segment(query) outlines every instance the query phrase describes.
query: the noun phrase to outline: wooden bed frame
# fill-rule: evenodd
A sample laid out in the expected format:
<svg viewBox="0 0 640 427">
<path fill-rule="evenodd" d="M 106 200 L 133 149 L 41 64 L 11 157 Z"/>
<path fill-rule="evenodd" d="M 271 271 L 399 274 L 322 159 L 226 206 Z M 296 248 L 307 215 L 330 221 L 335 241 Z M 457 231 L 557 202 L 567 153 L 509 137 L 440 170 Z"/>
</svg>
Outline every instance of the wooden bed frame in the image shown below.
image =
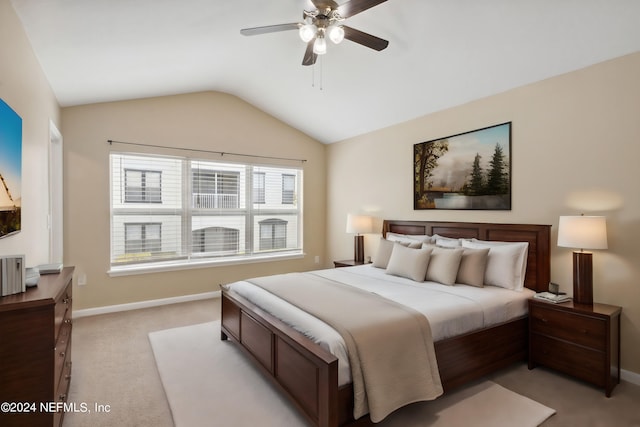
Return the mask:
<svg viewBox="0 0 640 427">
<path fill-rule="evenodd" d="M 223 285 L 222 294 L 221 339 L 234 341 L 255 363 L 271 381 L 285 393 L 312 425 L 320 427 L 334 427 L 346 425 L 371 425 L 369 416 L 353 421 L 353 390 L 351 384 L 338 387 L 337 358 L 303 335 Z M 485 329 L 440 341 L 434 343 L 441 379 L 445 392 L 507 366 L 516 361 L 527 359 L 527 318 L 525 317 Z M 482 240 L 529 242 L 525 286 L 538 292 L 547 290 L 550 277 L 550 225 L 468 223 L 458 222 L 400 221 L 385 220 L 383 224 L 383 237 L 388 232 L 419 235 L 438 235 L 456 238 L 476 238 Z"/>
</svg>

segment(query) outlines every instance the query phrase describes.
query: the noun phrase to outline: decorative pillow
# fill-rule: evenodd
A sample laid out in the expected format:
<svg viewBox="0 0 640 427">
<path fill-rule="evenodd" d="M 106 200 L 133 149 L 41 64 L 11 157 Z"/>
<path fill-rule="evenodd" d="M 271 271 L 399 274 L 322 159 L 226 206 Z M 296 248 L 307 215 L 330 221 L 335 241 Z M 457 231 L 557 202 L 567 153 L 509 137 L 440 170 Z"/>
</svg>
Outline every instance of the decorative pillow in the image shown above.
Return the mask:
<svg viewBox="0 0 640 427">
<path fill-rule="evenodd" d="M 426 235 L 411 235 L 388 232 L 387 231 L 386 236 L 386 240 L 405 242 L 414 243 L 412 242 L 418 241 L 422 243 L 432 243 L 433 241 L 432 236 Z"/>
<path fill-rule="evenodd" d="M 474 240 L 462 242 L 463 247 L 475 249 L 489 248 L 489 251 L 485 273 L 485 284 L 497 286 L 518 291 L 523 290 L 526 270 L 526 266 L 528 246 L 528 242 L 506 242 L 482 241 L 474 239 Z"/>
<path fill-rule="evenodd" d="M 376 254 L 373 258 L 373 267 L 382 268 L 386 269 L 394 246 L 394 242 L 385 239 L 381 237 L 378 248 Z"/>
<path fill-rule="evenodd" d="M 387 274 L 404 277 L 420 282 L 424 281 L 428 265 L 430 261 L 431 249 L 414 249 L 406 247 L 400 244 L 395 244 L 386 270 Z"/>
<path fill-rule="evenodd" d="M 456 280 L 456 283 L 465 284 L 478 287 L 483 287 L 488 256 L 490 248 L 478 249 L 464 248 Z"/>
<path fill-rule="evenodd" d="M 432 281 L 451 286 L 455 283 L 462 256 L 464 250 L 461 248 L 449 248 L 435 247 L 432 251 L 428 267 L 426 273 L 426 281 Z"/>
</svg>

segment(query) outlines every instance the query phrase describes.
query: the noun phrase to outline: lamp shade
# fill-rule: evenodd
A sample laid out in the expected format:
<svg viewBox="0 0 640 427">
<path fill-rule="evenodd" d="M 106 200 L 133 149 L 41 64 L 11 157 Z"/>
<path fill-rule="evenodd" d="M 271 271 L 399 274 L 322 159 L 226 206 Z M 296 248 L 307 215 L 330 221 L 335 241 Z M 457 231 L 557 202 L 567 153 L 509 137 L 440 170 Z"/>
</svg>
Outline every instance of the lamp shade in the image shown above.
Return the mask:
<svg viewBox="0 0 640 427">
<path fill-rule="evenodd" d="M 326 41 L 322 35 L 318 35 L 315 40 L 313 47 L 313 52 L 318 55 L 325 55 L 327 50 Z"/>
<path fill-rule="evenodd" d="M 358 234 L 371 233 L 372 231 L 372 217 L 364 215 L 356 215 L 348 214 L 347 218 L 346 233 Z"/>
<path fill-rule="evenodd" d="M 316 35 L 317 31 L 317 27 L 315 25 L 311 24 L 305 24 L 300 27 L 299 31 L 299 35 L 302 41 L 304 42 L 308 42 L 312 40 Z"/>
<path fill-rule="evenodd" d="M 601 216 L 560 216 L 559 223 L 557 246 L 584 249 L 607 249 L 606 217 Z"/>
<path fill-rule="evenodd" d="M 338 44 L 342 42 L 344 38 L 345 32 L 343 27 L 339 25 L 333 25 L 329 27 L 328 35 L 329 34 L 330 39 L 333 43 Z"/>
</svg>

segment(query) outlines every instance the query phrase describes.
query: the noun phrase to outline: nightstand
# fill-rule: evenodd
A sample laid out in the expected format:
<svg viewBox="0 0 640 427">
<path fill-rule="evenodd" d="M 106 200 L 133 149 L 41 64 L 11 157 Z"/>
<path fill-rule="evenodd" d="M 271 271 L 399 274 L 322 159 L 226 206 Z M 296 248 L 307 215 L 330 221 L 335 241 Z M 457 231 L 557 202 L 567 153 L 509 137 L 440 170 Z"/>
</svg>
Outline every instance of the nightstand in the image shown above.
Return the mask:
<svg viewBox="0 0 640 427">
<path fill-rule="evenodd" d="M 621 307 L 603 304 L 586 305 L 569 302 L 556 304 L 530 299 L 529 304 L 529 369 L 533 369 L 538 364 L 554 369 L 604 388 L 606 396 L 610 397 L 612 389 L 620 382 L 620 323 Z"/>
<path fill-rule="evenodd" d="M 334 261 L 334 267 L 336 268 L 343 267 L 347 267 L 359 265 L 364 265 L 364 262 L 360 262 L 353 260 L 340 260 L 338 261 Z"/>
</svg>

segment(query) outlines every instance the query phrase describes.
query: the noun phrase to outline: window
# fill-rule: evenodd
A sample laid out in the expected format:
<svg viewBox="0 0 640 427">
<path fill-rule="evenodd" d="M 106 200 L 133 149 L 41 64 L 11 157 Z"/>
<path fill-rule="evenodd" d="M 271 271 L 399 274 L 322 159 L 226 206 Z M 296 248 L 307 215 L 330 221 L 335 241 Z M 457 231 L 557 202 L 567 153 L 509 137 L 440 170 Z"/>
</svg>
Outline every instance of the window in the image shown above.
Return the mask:
<svg viewBox="0 0 640 427">
<path fill-rule="evenodd" d="M 125 203 L 161 203 L 161 172 L 157 171 L 127 169 L 125 172 Z"/>
<path fill-rule="evenodd" d="M 275 218 L 264 220 L 259 222 L 260 231 L 260 250 L 268 250 L 281 249 L 286 247 L 287 222 L 281 219 Z"/>
<path fill-rule="evenodd" d="M 239 208 L 239 178 L 240 174 L 236 172 L 195 169 L 193 172 L 193 207 L 202 208 Z"/>
<path fill-rule="evenodd" d="M 161 250 L 161 223 L 125 223 L 125 253 L 128 254 L 155 253 Z"/>
<path fill-rule="evenodd" d="M 295 197 L 295 182 L 296 178 L 295 175 L 283 174 L 282 177 L 282 204 L 293 204 Z"/>
<path fill-rule="evenodd" d="M 239 230 L 230 228 L 220 227 L 210 227 L 192 231 L 192 250 L 194 253 L 199 252 L 227 252 L 234 253 L 238 251 L 239 247 Z"/>
<path fill-rule="evenodd" d="M 219 162 L 189 158 L 111 153 L 111 269 L 116 272 L 120 268 L 134 268 L 139 265 L 187 264 L 193 262 L 240 261 L 255 258 L 302 253 L 302 169 L 285 167 Z"/>
<path fill-rule="evenodd" d="M 265 172 L 255 172 L 253 176 L 253 204 L 265 204 Z"/>
</svg>

